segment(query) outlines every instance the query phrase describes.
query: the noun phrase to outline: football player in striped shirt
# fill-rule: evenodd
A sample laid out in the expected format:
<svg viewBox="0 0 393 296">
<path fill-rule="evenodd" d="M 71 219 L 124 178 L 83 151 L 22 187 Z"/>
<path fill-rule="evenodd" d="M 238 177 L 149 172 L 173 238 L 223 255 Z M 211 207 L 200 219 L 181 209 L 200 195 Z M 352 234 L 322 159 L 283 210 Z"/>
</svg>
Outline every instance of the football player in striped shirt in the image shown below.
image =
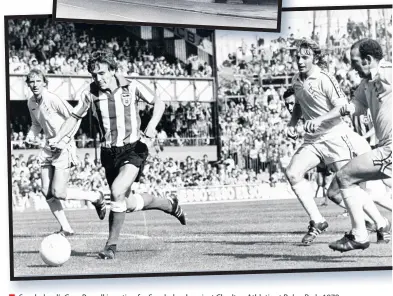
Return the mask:
<svg viewBox="0 0 393 296">
<path fill-rule="evenodd" d="M 79 120 L 87 114 L 88 109 L 92 109 L 94 116 L 97 120 L 101 139 L 101 162 L 105 170 L 106 178 L 111 191 L 111 199 L 109 219 L 109 236 L 104 249 L 98 254 L 101 259 L 114 259 L 120 234 L 125 217 L 126 212 L 131 212 L 147 210 L 161 210 L 176 217 L 182 224 L 186 224 L 185 214 L 179 205 L 177 197 L 160 198 L 147 193 L 139 194 L 132 194 L 131 187 L 134 182 L 139 180 L 148 154 L 148 147 L 146 143 L 150 144 L 156 133 L 156 129 L 165 109 L 165 103 L 140 82 L 134 80 L 130 82 L 122 76 L 115 75 L 117 64 L 112 53 L 105 51 L 98 51 L 92 54 L 88 62 L 88 70 L 92 76 L 93 80 L 88 89 L 82 93 L 79 103 L 73 110 L 71 116 L 62 127 L 57 137 L 51 141 L 51 146 L 61 148 L 64 141 L 68 141 L 72 132 L 79 124 Z M 144 132 L 140 132 L 140 119 L 137 105 L 140 100 L 154 105 L 153 114 Z"/>
<path fill-rule="evenodd" d="M 373 120 L 376 136 L 379 142 L 376 148 L 353 159 L 338 171 L 333 183 L 339 187 L 351 218 L 352 228 L 350 232 L 345 234 L 343 238 L 329 244 L 331 249 L 343 252 L 358 249 L 365 249 L 369 247 L 370 243 L 367 230 L 365 226 L 363 209 L 366 201 L 370 199 L 364 190 L 360 188 L 359 183 L 372 180 L 391 179 L 392 163 L 392 154 L 391 150 L 392 138 L 392 95 L 391 91 L 392 75 L 392 64 L 383 60 L 383 51 L 377 41 L 366 38 L 354 43 L 351 48 L 351 60 L 352 66 L 359 74 L 362 80 L 355 94 L 355 98 L 352 102 L 341 107 L 340 115 L 355 114 L 363 114 L 369 109 Z M 387 218 L 376 220 L 377 228 L 377 242 L 382 243 L 391 242 L 391 223 Z"/>
<path fill-rule="evenodd" d="M 347 98 L 340 88 L 335 78 L 320 68 L 318 64 L 323 62 L 320 48 L 313 40 L 302 40 L 298 48 L 297 61 L 299 72 L 293 77 L 292 84 L 296 100 L 291 119 L 288 125 L 288 136 L 294 138 L 296 134 L 295 126 L 302 115 L 305 121 L 306 134 L 302 145 L 296 152 L 286 170 L 286 175 L 293 190 L 310 218 L 308 231 L 301 240 L 303 244 L 308 245 L 312 243 L 318 235 L 327 229 L 328 224 L 316 205 L 310 184 L 304 177 L 305 173 L 322 163 L 331 171 L 336 172 L 354 156 L 370 150 L 370 147 L 366 141 L 348 127 L 340 118 L 325 119 L 339 112 L 340 108 L 347 103 Z M 337 204 L 344 207 L 342 199 L 338 190 L 328 190 L 328 197 Z"/>
<path fill-rule="evenodd" d="M 87 200 L 93 203 L 100 219 L 104 219 L 106 211 L 106 209 L 102 192 L 85 192 L 67 187 L 70 169 L 77 162 L 76 153 L 75 141 L 68 141 L 64 146 L 62 150 L 52 149 L 47 142 L 39 154 L 41 165 L 42 192 L 45 197 L 51 211 L 61 226 L 60 233 L 66 236 L 73 235 L 74 233 L 67 219 L 62 206 L 61 200 Z M 72 107 L 69 103 L 47 90 L 47 86 L 48 82 L 46 76 L 39 69 L 33 69 L 28 74 L 26 78 L 26 82 L 33 94 L 28 100 L 27 104 L 31 116 L 32 124 L 25 141 L 30 143 L 34 142 L 37 135 L 43 131 L 47 140 L 56 137 L 62 125 L 71 115 L 72 111 Z"/>
</svg>

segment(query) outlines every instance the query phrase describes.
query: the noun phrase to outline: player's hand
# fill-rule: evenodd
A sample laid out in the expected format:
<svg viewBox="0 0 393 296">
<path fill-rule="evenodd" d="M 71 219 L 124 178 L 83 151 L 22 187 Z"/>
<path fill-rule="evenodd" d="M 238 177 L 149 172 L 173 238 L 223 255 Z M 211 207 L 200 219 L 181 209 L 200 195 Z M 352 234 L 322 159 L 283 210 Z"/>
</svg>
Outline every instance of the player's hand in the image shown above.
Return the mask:
<svg viewBox="0 0 393 296">
<path fill-rule="evenodd" d="M 51 151 L 51 152 L 55 153 L 59 153 L 65 148 L 66 144 L 64 141 L 59 141 L 55 138 L 53 138 L 48 140 L 48 145 Z"/>
<path fill-rule="evenodd" d="M 322 122 L 318 120 L 314 119 L 315 120 L 308 120 L 305 122 L 304 129 L 307 133 L 314 133 L 320 126 Z"/>
<path fill-rule="evenodd" d="M 347 104 L 343 105 L 340 109 L 340 115 L 343 116 L 350 115 L 354 113 L 355 111 L 355 106 L 352 104 Z"/>
<path fill-rule="evenodd" d="M 144 143 L 148 148 L 150 152 L 152 150 L 150 149 L 154 146 L 155 138 L 156 137 L 151 137 L 147 135 L 143 132 L 141 132 L 141 137 L 140 141 Z"/>
<path fill-rule="evenodd" d="M 296 127 L 290 126 L 289 126 L 287 130 L 287 136 L 288 138 L 296 140 L 298 138 L 298 134 L 295 128 Z"/>
</svg>

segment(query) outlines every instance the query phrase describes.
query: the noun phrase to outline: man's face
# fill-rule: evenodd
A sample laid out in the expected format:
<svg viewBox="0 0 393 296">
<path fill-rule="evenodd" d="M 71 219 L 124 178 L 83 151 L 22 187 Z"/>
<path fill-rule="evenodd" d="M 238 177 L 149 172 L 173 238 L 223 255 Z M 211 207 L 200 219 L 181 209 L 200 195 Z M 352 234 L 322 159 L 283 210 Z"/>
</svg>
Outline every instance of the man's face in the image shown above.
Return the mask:
<svg viewBox="0 0 393 296">
<path fill-rule="evenodd" d="M 46 85 L 42 76 L 43 75 L 36 74 L 32 74 L 29 78 L 28 86 L 35 96 L 39 96 L 41 95 L 43 90 Z"/>
<path fill-rule="evenodd" d="M 293 111 L 294 106 L 295 102 L 295 98 L 294 95 L 290 95 L 292 96 L 287 97 L 285 101 L 285 104 L 289 112 L 292 113 Z"/>
<path fill-rule="evenodd" d="M 300 48 L 300 49 L 297 54 L 297 65 L 300 73 L 306 74 L 311 70 L 313 66 L 314 54 L 312 50 L 308 48 Z"/>
<path fill-rule="evenodd" d="M 94 81 L 100 89 L 101 90 L 105 90 L 110 88 L 111 83 L 114 78 L 115 71 L 114 70 L 110 70 L 108 64 L 104 63 L 97 63 L 94 69 L 91 74 L 93 78 Z"/>
<path fill-rule="evenodd" d="M 370 74 L 370 64 L 368 60 L 366 59 L 362 59 L 358 48 L 353 48 L 350 53 L 351 57 L 351 65 L 354 70 L 358 72 L 358 73 L 361 78 L 365 78 L 366 76 Z"/>
</svg>

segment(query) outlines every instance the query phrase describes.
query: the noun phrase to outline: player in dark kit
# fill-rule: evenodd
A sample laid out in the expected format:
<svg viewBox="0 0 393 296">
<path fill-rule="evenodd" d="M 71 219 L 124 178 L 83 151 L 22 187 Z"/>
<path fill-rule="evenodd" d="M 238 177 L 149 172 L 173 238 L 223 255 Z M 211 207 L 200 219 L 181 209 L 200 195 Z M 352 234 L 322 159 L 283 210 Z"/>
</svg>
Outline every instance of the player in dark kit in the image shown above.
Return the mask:
<svg viewBox="0 0 393 296">
<path fill-rule="evenodd" d="M 56 137 L 51 140 L 51 146 L 61 149 L 64 141 L 68 140 L 70 134 L 78 124 L 79 120 L 87 114 L 88 109 L 92 107 L 93 115 L 97 120 L 101 138 L 101 160 L 111 192 L 111 201 L 109 219 L 109 237 L 103 250 L 98 254 L 101 259 L 114 259 L 119 238 L 126 212 L 131 212 L 147 210 L 161 210 L 176 217 L 182 224 L 186 224 L 185 214 L 179 205 L 177 197 L 161 198 L 146 193 L 140 194 L 132 194 L 131 189 L 132 184 L 140 178 L 148 153 L 148 148 L 151 144 L 156 132 L 156 128 L 165 110 L 165 103 L 135 80 L 131 82 L 119 75 L 115 75 L 117 65 L 112 54 L 104 51 L 94 52 L 88 62 L 88 70 L 92 76 L 93 80 L 88 89 L 82 93 L 78 105 L 74 108 L 70 118 L 64 124 Z M 144 132 L 140 132 L 140 120 L 137 105 L 140 100 L 154 105 L 153 115 Z"/>
</svg>

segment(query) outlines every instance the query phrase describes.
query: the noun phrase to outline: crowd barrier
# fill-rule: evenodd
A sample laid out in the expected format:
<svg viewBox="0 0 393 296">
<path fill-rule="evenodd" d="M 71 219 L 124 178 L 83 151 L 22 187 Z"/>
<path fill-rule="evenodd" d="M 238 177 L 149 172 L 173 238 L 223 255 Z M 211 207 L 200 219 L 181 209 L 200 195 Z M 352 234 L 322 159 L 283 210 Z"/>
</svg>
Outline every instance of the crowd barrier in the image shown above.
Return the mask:
<svg viewBox="0 0 393 296">
<path fill-rule="evenodd" d="M 162 77 L 126 77 L 130 80 L 136 80 L 148 90 L 166 102 L 177 101 L 189 101 L 210 102 L 214 101 L 214 78 L 190 78 L 172 77 L 168 78 Z M 92 80 L 90 76 L 82 75 L 64 75 L 48 74 L 48 89 L 60 97 L 66 100 L 78 100 L 81 92 L 88 87 Z M 32 94 L 25 81 L 25 75 L 19 74 L 9 74 L 10 100 L 27 100 Z"/>
<path fill-rule="evenodd" d="M 210 186 L 185 187 L 177 188 L 156 188 L 148 190 L 151 193 L 163 197 L 173 194 L 176 194 L 181 204 L 207 203 L 218 202 L 240 202 L 258 200 L 272 200 L 291 199 L 296 198 L 294 194 L 287 183 L 278 183 L 273 187 L 267 183 L 261 183 L 257 184 L 230 185 Z M 40 194 L 35 194 L 28 197 L 21 197 L 19 198 L 13 197 L 13 207 L 14 211 L 22 212 L 28 210 L 38 211 L 43 210 L 48 210 L 49 208 L 44 197 Z M 62 201 L 64 209 L 93 209 L 92 204 L 85 202 L 69 200 L 67 201 Z M 109 205 L 110 199 L 110 192 L 104 192 L 107 205 Z M 135 193 L 142 193 L 147 191 L 135 189 Z"/>
</svg>

